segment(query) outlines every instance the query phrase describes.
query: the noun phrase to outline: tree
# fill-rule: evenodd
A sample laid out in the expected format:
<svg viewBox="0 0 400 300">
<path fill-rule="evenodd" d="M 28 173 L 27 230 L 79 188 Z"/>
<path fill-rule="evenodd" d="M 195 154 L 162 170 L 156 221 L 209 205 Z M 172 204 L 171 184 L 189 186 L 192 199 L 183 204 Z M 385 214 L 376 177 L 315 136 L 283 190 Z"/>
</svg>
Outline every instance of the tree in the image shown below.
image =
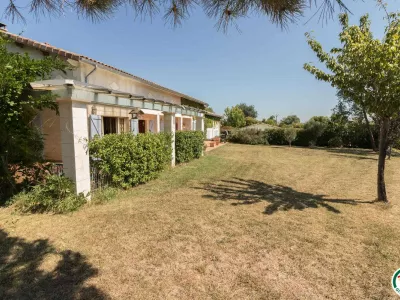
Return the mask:
<svg viewBox="0 0 400 300">
<path fill-rule="evenodd" d="M 41 133 L 33 125 L 33 120 L 37 114 L 37 110 L 42 110 L 46 108 L 57 110 L 58 107 L 55 101 L 55 96 L 50 93 L 33 93 L 30 87 L 30 82 L 42 79 L 48 79 L 51 73 L 55 70 L 64 70 L 66 67 L 65 63 L 58 59 L 50 57 L 46 57 L 40 60 L 31 59 L 27 54 L 14 53 L 7 50 L 7 46 L 8 40 L 0 35 L 0 137 L 0 198 L 5 196 L 13 191 L 15 187 L 12 170 L 10 170 L 10 164 L 17 165 L 30 165 L 40 160 L 43 147 L 43 143 Z"/>
<path fill-rule="evenodd" d="M 263 119 L 262 122 L 263 123 L 268 124 L 272 126 L 277 126 L 277 122 L 276 118 L 277 120 L 276 116 L 273 115 L 271 116 L 267 119 Z"/>
<path fill-rule="evenodd" d="M 388 22 L 382 40 L 375 39 L 370 29 L 370 21 L 367 15 L 362 16 L 358 25 L 349 26 L 347 14 L 340 14 L 340 21 L 342 28 L 339 39 L 342 44 L 340 48 L 333 48 L 330 53 L 325 52 L 320 44 L 308 33 L 306 35 L 308 43 L 319 59 L 331 73 L 327 73 L 307 63 L 303 67 L 319 80 L 328 82 L 345 96 L 351 99 L 357 104 L 363 107 L 367 113 L 375 115 L 380 125 L 378 170 L 377 183 L 377 199 L 388 203 L 384 174 L 385 174 L 386 153 L 393 130 L 393 124 L 399 119 L 400 105 L 400 21 L 399 14 L 387 14 Z"/>
<path fill-rule="evenodd" d="M 248 126 L 254 125 L 259 123 L 260 122 L 256 119 L 252 117 L 245 117 L 245 122 L 247 127 Z"/>
<path fill-rule="evenodd" d="M 289 127 L 287 128 L 285 128 L 284 131 L 285 140 L 289 143 L 289 147 L 291 147 L 291 143 L 296 139 L 297 135 L 297 130 L 295 128 Z"/>
<path fill-rule="evenodd" d="M 227 107 L 225 110 L 225 116 L 224 125 L 227 126 L 238 127 L 242 127 L 246 125 L 245 117 L 243 112 L 238 106 L 234 106 L 231 108 Z"/>
<path fill-rule="evenodd" d="M 362 106 L 354 102 L 353 99 L 346 97 L 339 91 L 337 95 L 339 99 L 339 104 L 341 109 L 347 108 L 348 112 L 347 112 L 349 116 L 353 116 L 352 117 L 360 122 L 364 122 L 365 126 L 366 127 L 368 131 L 371 144 L 371 149 L 374 151 L 378 151 L 377 147 L 376 146 L 374 135 L 371 126 L 368 114 L 367 115 L 366 109 Z"/>
<path fill-rule="evenodd" d="M 304 129 L 309 132 L 309 133 L 311 137 L 311 141 L 313 146 L 316 145 L 318 138 L 321 137 L 328 125 L 329 119 L 330 118 L 324 117 L 320 117 L 314 116 L 316 117 L 312 117 L 309 121 L 304 124 Z"/>
<path fill-rule="evenodd" d="M 239 103 L 241 104 L 237 105 L 243 112 L 245 116 L 246 117 L 250 117 L 256 119 L 258 115 L 258 113 L 255 108 L 254 105 L 248 105 L 244 103 Z"/>
<path fill-rule="evenodd" d="M 296 115 L 289 115 L 281 120 L 280 125 L 281 126 L 292 126 L 292 125 L 300 123 L 300 118 Z"/>
<path fill-rule="evenodd" d="M 235 0 L 231 1 L 221 0 L 203 0 L 199 1 L 191 0 L 186 1 L 166 0 L 157 1 L 153 0 L 29 0 L 23 2 L 23 7 L 28 9 L 29 12 L 37 16 L 48 14 L 57 16 L 61 15 L 67 11 L 73 11 L 80 16 L 96 21 L 108 18 L 121 7 L 131 7 L 136 15 L 142 17 L 153 17 L 162 11 L 165 21 L 175 26 L 181 25 L 183 20 L 189 18 L 193 7 L 200 6 L 209 18 L 217 19 L 216 27 L 225 31 L 230 24 L 236 25 L 235 21 L 240 18 L 248 16 L 255 12 L 262 14 L 270 18 L 271 22 L 284 26 L 297 20 L 312 3 L 307 0 L 266 0 L 262 1 L 248 0 Z M 321 17 L 326 18 L 332 15 L 336 3 L 341 10 L 348 10 L 343 0 L 319 0 L 318 11 L 321 11 Z M 3 13 L 14 22 L 14 20 L 25 22 L 25 13 L 18 4 L 18 0 L 8 0 L 8 5 Z"/>
</svg>

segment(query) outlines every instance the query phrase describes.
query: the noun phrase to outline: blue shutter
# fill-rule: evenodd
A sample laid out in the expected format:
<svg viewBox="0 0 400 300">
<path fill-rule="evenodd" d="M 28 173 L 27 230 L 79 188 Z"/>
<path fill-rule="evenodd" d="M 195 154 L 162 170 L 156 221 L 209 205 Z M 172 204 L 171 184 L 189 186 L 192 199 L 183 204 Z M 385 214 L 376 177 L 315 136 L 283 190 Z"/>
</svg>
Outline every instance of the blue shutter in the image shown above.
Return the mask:
<svg viewBox="0 0 400 300">
<path fill-rule="evenodd" d="M 149 131 L 153 133 L 154 131 L 154 120 L 149 120 Z"/>
<path fill-rule="evenodd" d="M 131 132 L 135 135 L 137 135 L 139 132 L 139 126 L 138 119 L 132 119 L 130 120 L 131 128 Z"/>
<path fill-rule="evenodd" d="M 97 135 L 101 137 L 102 135 L 102 120 L 101 116 L 92 114 L 92 115 L 89 116 L 90 128 L 90 139 L 92 139 Z"/>
</svg>

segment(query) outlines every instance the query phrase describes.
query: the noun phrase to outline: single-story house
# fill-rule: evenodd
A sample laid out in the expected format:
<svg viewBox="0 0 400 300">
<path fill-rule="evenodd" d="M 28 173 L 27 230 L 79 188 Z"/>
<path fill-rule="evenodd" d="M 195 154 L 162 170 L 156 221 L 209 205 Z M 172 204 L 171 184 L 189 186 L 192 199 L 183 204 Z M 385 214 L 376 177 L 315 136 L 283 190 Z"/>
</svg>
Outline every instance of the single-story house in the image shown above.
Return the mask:
<svg viewBox="0 0 400 300">
<path fill-rule="evenodd" d="M 38 59 L 51 55 L 56 56 L 66 61 L 72 68 L 65 73 L 55 71 L 50 80 L 32 82 L 31 87 L 37 91 L 51 91 L 57 95 L 57 101 L 59 105 L 59 115 L 50 110 L 41 111 L 35 121 L 45 135 L 44 158 L 49 161 L 59 162 L 63 164 L 64 174 L 76 182 L 76 191 L 86 193 L 90 191 L 90 171 L 89 158 L 84 142 L 96 135 L 102 135 L 114 133 L 131 132 L 135 134 L 150 132 L 170 132 L 174 135 L 176 130 L 199 130 L 204 131 L 204 120 L 208 104 L 195 98 L 165 87 L 84 55 L 62 49 L 8 32 L 4 24 L 0 24 L 0 33 L 15 41 L 9 45 L 11 51 L 27 53 L 32 57 Z M 215 122 L 212 135 L 219 135 L 218 122 L 222 117 L 212 113 L 211 117 Z M 173 151 L 171 165 L 175 165 L 175 156 Z M 174 138 L 172 146 L 174 150 Z"/>
</svg>

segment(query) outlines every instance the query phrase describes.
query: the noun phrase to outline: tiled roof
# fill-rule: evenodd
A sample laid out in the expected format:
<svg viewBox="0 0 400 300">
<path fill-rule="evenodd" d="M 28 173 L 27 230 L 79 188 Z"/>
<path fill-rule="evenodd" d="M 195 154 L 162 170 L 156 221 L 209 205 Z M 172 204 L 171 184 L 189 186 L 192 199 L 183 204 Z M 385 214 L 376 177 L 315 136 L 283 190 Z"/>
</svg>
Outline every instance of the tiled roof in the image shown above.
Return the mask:
<svg viewBox="0 0 400 300">
<path fill-rule="evenodd" d="M 197 99 L 189 96 L 167 88 L 162 86 L 158 84 L 135 75 L 129 73 L 117 68 L 84 55 L 79 54 L 53 46 L 47 43 L 43 43 L 27 38 L 14 34 L 4 30 L 0 30 L 0 32 L 6 35 L 18 43 L 25 45 L 30 46 L 42 51 L 55 54 L 59 56 L 75 60 L 87 60 L 99 65 L 101 65 L 107 68 L 118 72 L 124 75 L 139 81 L 143 83 L 153 87 L 167 92 L 192 101 L 208 106 L 207 103 Z"/>
<path fill-rule="evenodd" d="M 222 116 L 212 112 L 207 112 L 209 111 L 205 112 L 206 117 L 207 115 L 213 117 L 222 119 L 224 117 Z"/>
</svg>

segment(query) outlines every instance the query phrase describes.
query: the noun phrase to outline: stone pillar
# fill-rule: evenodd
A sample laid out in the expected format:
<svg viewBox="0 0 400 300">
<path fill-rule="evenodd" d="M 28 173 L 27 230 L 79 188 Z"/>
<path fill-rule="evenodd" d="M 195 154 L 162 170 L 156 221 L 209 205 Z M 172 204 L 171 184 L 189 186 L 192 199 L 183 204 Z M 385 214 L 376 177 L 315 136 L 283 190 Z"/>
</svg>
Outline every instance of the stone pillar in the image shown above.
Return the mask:
<svg viewBox="0 0 400 300">
<path fill-rule="evenodd" d="M 164 132 L 170 132 L 172 135 L 172 144 L 171 142 L 172 149 L 171 166 L 175 166 L 175 114 L 173 113 L 164 113 Z"/>
<path fill-rule="evenodd" d="M 91 183 L 90 174 L 89 155 L 86 146 L 89 139 L 88 128 L 88 121 L 87 104 L 85 103 L 68 100 L 61 100 L 59 103 L 60 123 L 61 137 L 61 144 L 63 167 L 64 172 L 67 177 L 73 180 L 76 186 L 76 193 L 78 194 L 82 192 L 86 195 L 90 190 Z"/>
<path fill-rule="evenodd" d="M 196 123 L 195 121 L 196 126 L 195 130 L 200 131 L 202 131 L 203 133 L 204 129 L 204 117 L 196 117 Z"/>
<path fill-rule="evenodd" d="M 161 129 L 160 119 L 160 115 L 158 114 L 157 113 L 156 128 L 156 132 L 159 133 L 160 133 Z"/>
</svg>

